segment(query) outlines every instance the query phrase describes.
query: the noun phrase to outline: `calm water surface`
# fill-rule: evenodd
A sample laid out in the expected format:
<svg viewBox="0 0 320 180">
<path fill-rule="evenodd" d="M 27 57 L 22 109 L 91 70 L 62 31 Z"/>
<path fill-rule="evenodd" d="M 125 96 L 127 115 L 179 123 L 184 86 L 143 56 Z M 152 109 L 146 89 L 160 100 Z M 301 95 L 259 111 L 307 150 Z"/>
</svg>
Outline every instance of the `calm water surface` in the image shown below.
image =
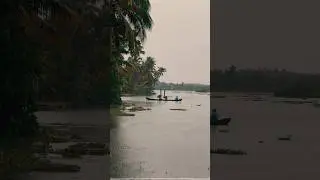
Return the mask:
<svg viewBox="0 0 320 180">
<path fill-rule="evenodd" d="M 38 112 L 37 115 L 40 123 L 68 123 L 75 124 L 77 131 L 94 141 L 105 142 L 111 141 L 111 157 L 102 157 L 86 156 L 81 159 L 67 160 L 59 158 L 54 159 L 54 161 L 72 164 L 77 164 L 81 166 L 81 171 L 77 173 L 32 173 L 29 178 L 31 180 L 66 180 L 73 179 L 80 180 L 93 179 L 97 180 L 102 179 L 108 179 L 108 170 L 110 173 L 111 177 L 118 178 L 171 178 L 175 179 L 180 178 L 209 178 L 210 154 L 209 155 L 210 140 L 209 116 L 210 106 L 210 99 L 208 94 L 191 93 L 181 92 L 167 92 L 168 98 L 173 98 L 177 95 L 183 98 L 183 102 L 146 102 L 145 97 L 124 97 L 123 100 L 127 101 L 131 101 L 140 106 L 152 108 L 150 111 L 135 112 L 136 115 L 132 117 L 118 117 L 113 122 L 113 127 L 110 132 L 110 117 L 107 111 L 103 109 L 95 110 L 83 110 L 59 112 Z M 187 111 L 173 111 L 169 108 L 183 108 Z"/>
<path fill-rule="evenodd" d="M 133 97 L 124 99 L 126 100 L 137 102 L 142 106 L 150 107 L 152 111 L 137 112 L 135 117 L 119 117 L 116 121 L 116 127 L 111 130 L 111 143 L 113 148 L 111 160 L 112 164 L 111 173 L 111 177 L 137 177 L 148 178 L 152 177 L 157 178 L 209 178 L 210 154 L 209 155 L 210 140 L 209 114 L 210 110 L 210 100 L 209 95 L 193 93 L 179 92 L 167 92 L 168 98 L 173 98 L 177 95 L 183 98 L 182 102 L 156 102 L 152 101 L 146 102 L 145 97 Z M 169 108 L 183 108 L 187 111 L 173 111 Z"/>
<path fill-rule="evenodd" d="M 296 99 L 288 99 L 276 98 L 269 95 L 258 95 L 260 98 L 254 96 L 246 97 L 242 94 L 225 94 L 226 98 L 212 98 L 212 107 L 216 108 L 221 115 L 233 117 L 229 127 L 219 127 L 211 140 L 214 140 L 215 148 L 221 148 L 240 149 L 247 152 L 248 156 L 233 156 L 212 154 L 211 159 L 211 174 L 213 178 L 227 180 L 253 180 L 257 179 L 261 180 L 306 179 L 319 179 L 320 175 L 319 169 L 320 163 L 320 142 L 319 144 L 320 134 L 319 128 L 320 124 L 320 107 L 314 107 L 312 103 L 293 104 L 285 101 L 303 101 Z M 278 141 L 277 138 L 285 136 L 288 134 L 292 135 L 292 141 Z M 221 133 L 218 129 L 228 129 L 229 133 Z M 258 143 L 258 141 L 263 141 L 263 143 Z"/>
</svg>

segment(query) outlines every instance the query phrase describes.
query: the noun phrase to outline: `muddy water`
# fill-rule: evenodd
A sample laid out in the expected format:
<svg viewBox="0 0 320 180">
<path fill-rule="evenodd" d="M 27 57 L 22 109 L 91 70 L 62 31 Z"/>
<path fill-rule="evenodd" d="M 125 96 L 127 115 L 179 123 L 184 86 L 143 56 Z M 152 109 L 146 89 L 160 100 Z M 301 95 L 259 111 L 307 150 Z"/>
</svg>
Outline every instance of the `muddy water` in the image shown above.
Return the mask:
<svg viewBox="0 0 320 180">
<path fill-rule="evenodd" d="M 183 98 L 182 102 L 157 102 L 151 101 L 147 102 L 144 97 L 138 97 L 124 98 L 125 100 L 134 102 L 139 105 L 151 108 L 151 111 L 136 112 L 134 117 L 120 117 L 116 120 L 115 126 L 110 133 L 112 150 L 110 176 L 116 178 L 152 178 L 209 178 L 210 155 L 209 153 L 210 141 L 209 114 L 210 102 L 209 95 L 196 93 L 176 92 L 167 92 L 168 97 L 173 99 L 176 95 Z M 186 111 L 172 111 L 171 108 L 179 108 L 186 109 Z"/>
<path fill-rule="evenodd" d="M 213 179 L 234 180 L 253 180 L 258 179 L 262 180 L 305 179 L 319 179 L 320 175 L 318 168 L 320 164 L 319 160 L 320 156 L 320 147 L 319 143 L 320 133 L 319 129 L 320 121 L 320 111 L 319 107 L 314 107 L 310 100 L 276 98 L 269 95 L 258 95 L 259 98 L 252 95 L 236 94 L 222 94 L 228 96 L 225 98 L 212 98 L 212 108 L 216 108 L 219 113 L 224 116 L 231 116 L 232 120 L 229 127 L 221 127 L 217 128 L 211 139 L 215 141 L 215 148 L 223 148 L 238 149 L 248 152 L 247 156 L 233 156 L 212 154 L 211 159 L 211 165 L 212 169 L 211 174 Z M 277 137 L 284 137 L 289 134 L 292 135 L 291 141 L 279 141 Z M 228 129 L 227 133 L 218 132 L 223 129 Z"/>
<path fill-rule="evenodd" d="M 89 141 L 93 142 L 97 142 L 109 144 L 110 117 L 109 112 L 104 109 L 100 109 L 98 110 L 81 110 L 73 111 L 51 112 L 40 112 L 36 113 L 40 124 L 48 124 L 55 123 L 70 124 L 70 132 L 77 134 Z M 58 173 L 36 172 L 31 173 L 28 177 L 23 179 L 34 180 L 72 180 L 70 179 L 79 180 L 85 180 L 89 179 L 96 180 L 105 180 L 110 178 L 108 172 L 110 164 L 110 160 L 109 156 L 84 156 L 80 159 L 65 159 L 58 156 L 51 156 L 50 158 L 52 162 L 68 164 L 73 164 L 78 165 L 82 168 L 79 172 L 73 173 Z M 68 147 L 69 143 L 59 143 L 53 145 L 54 149 L 55 147 L 62 148 Z"/>
<path fill-rule="evenodd" d="M 81 171 L 76 173 L 44 173 L 34 172 L 26 179 L 33 180 L 67 180 L 71 179 L 80 180 L 90 179 L 99 180 L 108 180 L 110 176 L 116 178 L 136 177 L 145 178 L 209 178 L 210 157 L 209 150 L 210 145 L 209 112 L 210 102 L 209 95 L 196 93 L 174 92 L 167 92 L 168 98 L 173 98 L 177 95 L 183 98 L 183 102 L 146 102 L 145 97 L 139 97 L 123 98 L 124 101 L 129 101 L 133 102 L 137 105 L 151 108 L 151 111 L 134 112 L 135 116 L 129 117 L 119 117 L 113 120 L 110 126 L 110 116 L 107 111 L 103 109 L 97 110 L 85 110 L 58 112 L 38 112 L 37 115 L 40 123 L 66 123 L 74 125 L 72 130 L 93 141 L 111 143 L 111 157 L 105 156 L 85 156 L 81 159 L 64 159 L 57 157 L 50 158 L 55 162 L 61 162 L 69 164 L 76 164 L 81 166 Z M 183 108 L 187 111 L 173 111 L 169 108 Z"/>
</svg>

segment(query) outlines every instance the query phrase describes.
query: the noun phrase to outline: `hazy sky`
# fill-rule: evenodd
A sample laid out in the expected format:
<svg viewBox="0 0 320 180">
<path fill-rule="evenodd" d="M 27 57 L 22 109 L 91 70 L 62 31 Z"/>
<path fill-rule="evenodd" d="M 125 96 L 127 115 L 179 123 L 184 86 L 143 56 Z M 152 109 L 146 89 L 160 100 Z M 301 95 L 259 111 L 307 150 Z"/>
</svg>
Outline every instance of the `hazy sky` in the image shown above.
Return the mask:
<svg viewBox="0 0 320 180">
<path fill-rule="evenodd" d="M 320 15 L 319 6 L 320 2 L 315 0 L 221 0 L 215 0 L 213 10 L 214 16 L 215 32 L 214 36 L 215 40 L 215 55 L 214 66 L 220 68 L 224 68 L 232 64 L 242 68 L 250 67 L 251 68 L 261 67 L 276 68 L 287 68 L 285 69 L 301 72 L 320 72 L 320 30 L 319 19 Z"/>
<path fill-rule="evenodd" d="M 210 80 L 210 4 L 210 0 L 150 0 L 152 5 L 151 15 L 154 21 L 154 26 L 152 30 L 148 35 L 145 45 L 146 55 L 155 57 L 157 64 L 166 68 L 167 71 L 161 81 L 169 82 L 202 83 L 209 84 Z"/>
</svg>

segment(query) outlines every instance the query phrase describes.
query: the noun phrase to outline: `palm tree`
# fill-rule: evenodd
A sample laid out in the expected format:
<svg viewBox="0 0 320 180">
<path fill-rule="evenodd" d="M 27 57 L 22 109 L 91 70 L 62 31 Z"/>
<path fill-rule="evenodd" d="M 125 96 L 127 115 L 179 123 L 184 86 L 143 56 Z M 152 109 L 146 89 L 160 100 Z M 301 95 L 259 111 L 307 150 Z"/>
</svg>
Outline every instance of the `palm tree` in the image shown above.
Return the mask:
<svg viewBox="0 0 320 180">
<path fill-rule="evenodd" d="M 9 121 L 18 117 L 24 119 L 19 113 L 26 115 L 25 119 L 32 119 L 32 108 L 28 105 L 33 98 L 32 88 L 28 87 L 33 81 L 34 75 L 39 74 L 38 65 L 50 64 L 45 62 L 52 60 L 54 54 L 59 54 L 62 58 L 66 66 L 70 59 L 74 59 L 77 53 L 73 47 L 74 41 L 86 37 L 94 45 L 93 56 L 95 67 L 99 72 L 93 74 L 91 81 L 95 76 L 99 77 L 108 78 L 108 76 L 100 73 L 104 71 L 108 73 L 116 67 L 112 61 L 112 50 L 123 44 L 130 47 L 131 51 L 134 52 L 137 39 L 142 41 L 146 38 L 145 31 L 152 27 L 152 20 L 149 14 L 150 4 L 148 0 L 134 0 L 130 4 L 124 0 L 108 0 L 110 1 L 82 0 L 5 0 L 0 2 L 1 8 L 1 42 L 4 47 L 3 52 L 7 53 L 2 58 L 1 70 L 3 83 L 1 104 L 1 122 Z M 10 112 L 6 109 L 2 107 L 10 108 Z M 40 57 L 44 64 L 39 61 Z M 19 67 L 12 65 L 19 64 Z"/>
<path fill-rule="evenodd" d="M 91 71 L 91 84 L 99 83 L 101 81 L 105 81 L 105 86 L 111 86 L 116 82 L 106 82 L 109 76 L 108 73 L 125 63 L 120 57 L 123 51 L 127 51 L 125 46 L 129 46 L 129 52 L 135 56 L 141 53 L 141 42 L 145 39 L 146 33 L 144 32 L 152 27 L 152 20 L 149 14 L 150 6 L 149 1 L 143 0 L 137 0 L 132 2 L 132 4 L 126 4 L 124 0 L 97 1 L 97 2 L 83 0 L 79 2 L 69 0 L 59 4 L 59 7 L 65 7 L 59 9 L 60 14 L 54 13 L 49 17 L 40 19 L 47 24 L 46 25 L 51 28 L 47 31 L 43 32 L 32 31 L 35 35 L 44 34 L 46 42 L 52 47 L 54 46 L 56 51 L 63 55 L 65 63 L 76 57 L 87 57 L 88 51 L 75 51 L 72 47 L 72 43 L 84 37 L 91 39 L 88 44 L 92 46 L 87 49 L 93 49 L 91 54 L 95 54 L 91 58 L 91 63 L 94 67 Z M 83 66 L 77 72 L 87 72 L 87 66 Z M 48 11 L 57 12 L 58 10 L 54 9 L 47 7 Z M 82 75 L 77 75 L 76 79 L 83 79 Z M 84 81 L 78 80 L 79 84 Z M 49 31 L 54 30 L 53 34 Z M 88 89 L 88 83 L 85 83 L 87 87 Z M 63 66 L 67 66 L 64 62 Z M 112 61 L 113 58 L 117 61 Z M 66 16 L 70 18 L 63 18 Z"/>
</svg>

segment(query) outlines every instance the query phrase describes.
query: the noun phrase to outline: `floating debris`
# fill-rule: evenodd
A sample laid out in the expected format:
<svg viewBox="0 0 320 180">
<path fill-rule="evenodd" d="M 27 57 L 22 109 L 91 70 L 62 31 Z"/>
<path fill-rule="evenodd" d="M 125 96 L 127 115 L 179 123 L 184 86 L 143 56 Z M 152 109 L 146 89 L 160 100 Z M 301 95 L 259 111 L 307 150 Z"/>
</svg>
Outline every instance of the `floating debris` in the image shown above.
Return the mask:
<svg viewBox="0 0 320 180">
<path fill-rule="evenodd" d="M 102 143 L 76 143 L 78 144 L 70 145 L 68 148 L 62 149 L 53 150 L 51 153 L 55 154 L 59 154 L 66 157 L 79 157 L 82 155 L 93 155 L 102 156 L 108 154 L 110 154 L 109 148 L 104 144 Z"/>
<path fill-rule="evenodd" d="M 115 116 L 135 116 L 135 114 L 124 112 L 123 112 L 125 109 L 125 107 L 122 109 L 115 108 L 111 110 L 111 114 Z"/>
<path fill-rule="evenodd" d="M 118 116 L 135 116 L 135 114 L 122 112 L 118 114 L 116 115 Z"/>
<path fill-rule="evenodd" d="M 169 110 L 182 111 L 186 111 L 187 109 L 176 108 L 172 108 Z"/>
<path fill-rule="evenodd" d="M 77 165 L 66 164 L 58 163 L 52 163 L 51 161 L 47 160 L 39 160 L 32 169 L 33 171 L 50 172 L 79 172 L 81 168 Z"/>
<path fill-rule="evenodd" d="M 291 141 L 292 135 L 288 135 L 284 137 L 278 137 L 278 140 L 285 141 Z"/>
<path fill-rule="evenodd" d="M 280 102 L 290 104 L 299 104 L 297 105 L 301 104 L 310 103 L 308 102 L 296 100 L 283 100 L 281 101 L 277 101 Z"/>
<path fill-rule="evenodd" d="M 265 100 L 261 98 L 256 98 L 258 99 L 251 99 L 251 101 L 265 101 Z"/>
<path fill-rule="evenodd" d="M 246 155 L 248 154 L 244 151 L 240 150 L 224 149 L 219 148 L 215 150 L 210 150 L 210 153 L 219 154 L 234 155 Z"/>
<path fill-rule="evenodd" d="M 131 111 L 129 112 L 141 111 L 152 110 L 150 108 L 146 108 L 139 106 L 135 107 L 137 106 L 133 107 L 127 110 Z"/>
<path fill-rule="evenodd" d="M 224 133 L 228 133 L 230 131 L 227 129 L 221 129 L 217 131 Z"/>
</svg>

